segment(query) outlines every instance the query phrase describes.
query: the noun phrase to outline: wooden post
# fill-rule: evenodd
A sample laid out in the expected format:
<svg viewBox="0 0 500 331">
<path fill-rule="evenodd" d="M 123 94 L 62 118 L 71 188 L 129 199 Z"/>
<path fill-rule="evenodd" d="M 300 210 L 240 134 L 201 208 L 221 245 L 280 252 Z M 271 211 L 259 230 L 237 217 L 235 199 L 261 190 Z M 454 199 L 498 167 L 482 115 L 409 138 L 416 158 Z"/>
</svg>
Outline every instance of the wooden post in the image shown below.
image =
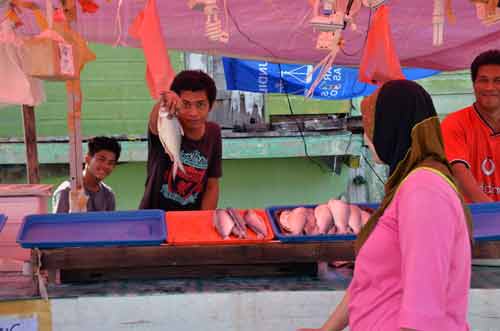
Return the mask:
<svg viewBox="0 0 500 331">
<path fill-rule="evenodd" d="M 36 184 L 40 182 L 38 156 L 37 149 L 36 126 L 34 110 L 34 106 L 23 105 L 22 108 L 23 120 L 24 138 L 26 149 L 26 157 L 27 175 L 27 179 L 29 184 Z"/>
<path fill-rule="evenodd" d="M 68 97 L 68 125 L 69 147 L 69 157 L 71 186 L 70 197 L 70 212 L 79 212 L 86 211 L 86 197 L 80 194 L 83 190 L 83 178 L 82 171 L 83 157 L 81 131 L 80 121 L 81 117 L 81 94 L 80 79 L 76 80 L 70 80 L 66 81 L 66 85 Z"/>
</svg>

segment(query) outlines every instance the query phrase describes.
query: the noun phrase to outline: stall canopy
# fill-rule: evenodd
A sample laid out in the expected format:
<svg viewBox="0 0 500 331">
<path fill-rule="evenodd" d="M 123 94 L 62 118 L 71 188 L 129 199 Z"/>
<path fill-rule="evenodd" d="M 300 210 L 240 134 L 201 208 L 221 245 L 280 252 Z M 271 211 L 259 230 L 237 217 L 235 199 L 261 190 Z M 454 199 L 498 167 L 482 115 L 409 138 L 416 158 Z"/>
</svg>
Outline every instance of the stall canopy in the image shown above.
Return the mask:
<svg viewBox="0 0 500 331">
<path fill-rule="evenodd" d="M 193 52 L 200 52 L 252 59 L 271 60 L 276 62 L 305 63 L 316 63 L 326 56 L 326 52 L 315 49 L 317 34 L 309 23 L 311 17 L 312 9 L 309 0 L 218 0 L 218 15 L 222 23 L 222 29 L 228 32 L 228 36 L 221 37 L 218 41 L 210 40 L 206 35 L 206 16 L 203 11 L 192 9 L 187 5 L 203 1 L 184 0 L 166 1 L 157 1 L 161 26 L 169 48 Z M 451 2 L 453 12 L 456 18 L 456 24 L 445 23 L 443 45 L 433 47 L 433 0 L 410 1 L 406 0 L 387 0 L 390 11 L 390 24 L 396 47 L 402 66 L 434 69 L 447 71 L 468 68 L 472 59 L 481 51 L 499 46 L 500 24 L 483 25 L 477 17 L 475 5 L 468 0 L 456 0 Z M 145 0 L 120 0 L 106 1 L 94 0 L 100 7 L 95 13 L 78 13 L 77 29 L 88 40 L 92 42 L 138 47 L 138 41 L 131 38 L 128 33 L 129 27 L 136 16 L 145 5 Z M 335 59 L 335 65 L 359 65 L 370 16 L 370 9 L 363 7 L 356 18 L 357 31 L 346 30 L 344 34 L 345 46 Z M 21 31 L 27 33 L 36 33 L 36 28 L 32 17 L 32 21 L 21 27 Z M 24 19 L 31 14 L 27 10 L 22 13 Z M 44 7 L 45 0 L 34 1 Z"/>
</svg>

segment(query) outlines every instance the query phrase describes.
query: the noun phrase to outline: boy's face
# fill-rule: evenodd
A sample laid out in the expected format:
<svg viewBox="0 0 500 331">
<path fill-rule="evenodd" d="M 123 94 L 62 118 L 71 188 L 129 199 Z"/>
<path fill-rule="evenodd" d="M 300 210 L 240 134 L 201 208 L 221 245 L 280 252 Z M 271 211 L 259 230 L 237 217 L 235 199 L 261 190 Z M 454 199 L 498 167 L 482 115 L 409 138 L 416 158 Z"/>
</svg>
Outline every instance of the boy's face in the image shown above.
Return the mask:
<svg viewBox="0 0 500 331">
<path fill-rule="evenodd" d="M 181 105 L 180 109 L 178 113 L 178 117 L 184 129 L 193 130 L 199 129 L 204 127 L 206 121 L 210 110 L 210 104 L 206 93 L 204 90 L 198 91 L 190 91 L 186 90 L 181 92 L 179 96 L 181 100 Z"/>
<path fill-rule="evenodd" d="M 114 168 L 116 164 L 116 156 L 114 152 L 106 150 L 100 150 L 92 156 L 88 154 L 86 155 L 85 160 L 87 166 L 86 168 L 88 172 L 97 179 L 101 181 L 111 173 Z"/>
</svg>

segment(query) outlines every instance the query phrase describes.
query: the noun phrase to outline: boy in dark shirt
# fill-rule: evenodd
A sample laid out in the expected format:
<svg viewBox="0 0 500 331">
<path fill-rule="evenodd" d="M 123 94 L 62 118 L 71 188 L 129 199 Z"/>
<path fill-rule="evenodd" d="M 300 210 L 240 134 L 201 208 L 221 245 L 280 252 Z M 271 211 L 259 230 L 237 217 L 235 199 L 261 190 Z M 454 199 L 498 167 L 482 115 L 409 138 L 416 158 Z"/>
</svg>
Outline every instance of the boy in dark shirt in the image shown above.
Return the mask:
<svg viewBox="0 0 500 331">
<path fill-rule="evenodd" d="M 220 127 L 215 123 L 206 121 L 216 98 L 216 86 L 211 77 L 201 71 L 186 70 L 179 73 L 173 80 L 170 91 L 165 94 L 165 106 L 167 112 L 177 116 L 184 132 L 182 139 L 180 156 L 185 172 L 178 170 L 174 180 L 172 174 L 172 162 L 163 147 L 158 136 L 157 124 L 160 107 L 160 103 L 156 104 L 150 114 L 148 133 L 148 151 L 147 176 L 144 195 L 140 204 L 139 209 L 162 209 L 167 211 L 180 210 L 211 210 L 217 208 L 219 192 L 219 179 L 222 174 L 221 164 L 222 156 L 222 144 Z"/>
<path fill-rule="evenodd" d="M 103 183 L 103 179 L 107 177 L 113 170 L 120 156 L 121 151 L 121 147 L 115 138 L 101 137 L 91 138 L 88 142 L 88 151 L 85 157 L 85 167 L 83 177 L 83 185 L 88 198 L 87 203 L 87 211 L 114 211 L 116 207 L 115 197 L 110 187 Z M 54 193 L 52 198 L 53 202 L 53 213 L 68 213 L 70 208 L 69 196 L 71 188 L 69 180 L 61 183 Z"/>
</svg>

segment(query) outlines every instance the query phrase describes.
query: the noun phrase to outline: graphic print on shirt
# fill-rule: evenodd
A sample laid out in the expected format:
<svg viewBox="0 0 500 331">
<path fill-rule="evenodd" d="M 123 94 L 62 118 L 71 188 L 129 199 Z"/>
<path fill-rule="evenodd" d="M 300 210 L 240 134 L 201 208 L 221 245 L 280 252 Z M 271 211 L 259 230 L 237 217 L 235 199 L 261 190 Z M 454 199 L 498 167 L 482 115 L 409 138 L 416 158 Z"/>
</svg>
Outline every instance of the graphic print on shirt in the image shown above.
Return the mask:
<svg viewBox="0 0 500 331">
<path fill-rule="evenodd" d="M 487 176 L 491 176 L 494 172 L 496 167 L 494 162 L 492 158 L 491 157 L 487 157 L 482 161 L 481 165 L 481 169 L 484 175 Z"/>
<path fill-rule="evenodd" d="M 164 198 L 175 202 L 183 206 L 195 203 L 203 190 L 203 179 L 205 176 L 208 166 L 208 159 L 197 150 L 190 152 L 185 152 L 181 149 L 181 161 L 183 164 L 186 172 L 178 171 L 175 180 L 173 179 L 172 172 L 172 167 L 166 171 L 163 176 L 163 184 L 160 191 Z"/>
</svg>

